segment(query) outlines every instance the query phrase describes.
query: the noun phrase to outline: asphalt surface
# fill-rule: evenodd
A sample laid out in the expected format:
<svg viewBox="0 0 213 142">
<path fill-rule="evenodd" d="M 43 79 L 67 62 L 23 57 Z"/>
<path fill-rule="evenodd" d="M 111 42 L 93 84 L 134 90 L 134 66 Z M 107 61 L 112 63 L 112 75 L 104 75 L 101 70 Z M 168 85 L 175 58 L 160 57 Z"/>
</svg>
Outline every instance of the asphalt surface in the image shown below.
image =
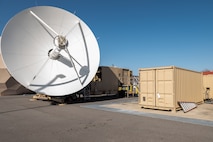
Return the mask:
<svg viewBox="0 0 213 142">
<path fill-rule="evenodd" d="M 29 101 L 33 96 L 0 96 L 0 142 L 41 142 L 45 141 L 54 142 L 66 142 L 70 141 L 77 142 L 132 142 L 136 142 L 140 141 L 147 142 L 189 142 L 213 142 L 213 126 L 200 123 L 192 123 L 176 121 L 173 116 L 166 116 L 172 119 L 167 119 L 156 117 L 152 117 L 140 114 L 139 116 L 136 112 L 132 113 L 129 109 L 127 112 L 123 111 L 117 111 L 120 109 L 107 109 L 106 105 L 132 101 L 131 99 L 127 98 L 102 101 L 82 103 L 71 104 L 59 106 L 57 105 L 51 105 L 51 103 L 46 101 Z M 212 121 L 206 121 L 210 125 Z"/>
</svg>

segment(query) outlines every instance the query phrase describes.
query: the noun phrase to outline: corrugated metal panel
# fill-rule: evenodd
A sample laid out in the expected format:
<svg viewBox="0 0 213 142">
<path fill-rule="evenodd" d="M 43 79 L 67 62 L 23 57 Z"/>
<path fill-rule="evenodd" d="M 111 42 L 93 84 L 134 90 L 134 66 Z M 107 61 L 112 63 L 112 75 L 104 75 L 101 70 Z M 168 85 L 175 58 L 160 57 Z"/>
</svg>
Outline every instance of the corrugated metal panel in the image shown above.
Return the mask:
<svg viewBox="0 0 213 142">
<path fill-rule="evenodd" d="M 190 102 L 199 102 L 203 101 L 202 92 L 202 74 L 199 72 L 192 71 L 180 68 L 175 68 L 175 87 L 176 103 L 176 107 L 178 107 L 179 106 L 177 102 L 179 101 Z"/>
<path fill-rule="evenodd" d="M 140 69 L 139 71 L 140 83 L 140 104 L 144 105 L 151 105 L 151 108 L 162 108 L 174 110 L 180 107 L 178 103 L 179 101 L 183 102 L 201 102 L 203 101 L 202 92 L 202 76 L 200 72 L 197 72 L 172 66 L 167 66 L 169 67 L 146 68 Z M 148 91 L 149 88 L 151 88 L 152 92 Z M 149 76 L 153 76 L 152 77 L 151 79 L 149 79 Z"/>
</svg>

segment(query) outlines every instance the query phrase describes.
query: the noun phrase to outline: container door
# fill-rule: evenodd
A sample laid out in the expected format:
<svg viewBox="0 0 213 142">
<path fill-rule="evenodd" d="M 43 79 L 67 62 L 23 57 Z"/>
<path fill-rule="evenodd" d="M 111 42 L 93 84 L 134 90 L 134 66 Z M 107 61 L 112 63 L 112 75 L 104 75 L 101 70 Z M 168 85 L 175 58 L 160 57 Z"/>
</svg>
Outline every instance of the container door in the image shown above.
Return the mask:
<svg viewBox="0 0 213 142">
<path fill-rule="evenodd" d="M 158 69 L 160 70 L 156 70 L 156 106 L 159 107 L 172 107 L 174 106 L 173 97 L 173 69 Z"/>
<path fill-rule="evenodd" d="M 140 98 L 139 102 L 140 104 L 145 105 L 154 106 L 155 104 L 155 70 L 143 70 L 141 71 L 140 72 Z"/>
</svg>

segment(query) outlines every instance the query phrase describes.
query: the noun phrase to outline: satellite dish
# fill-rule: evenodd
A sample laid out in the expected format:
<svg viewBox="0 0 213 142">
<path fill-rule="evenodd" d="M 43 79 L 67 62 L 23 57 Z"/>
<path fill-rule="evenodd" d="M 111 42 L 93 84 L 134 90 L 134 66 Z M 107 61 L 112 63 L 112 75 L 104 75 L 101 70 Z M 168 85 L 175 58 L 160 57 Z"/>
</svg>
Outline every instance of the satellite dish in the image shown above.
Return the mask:
<svg viewBox="0 0 213 142">
<path fill-rule="evenodd" d="M 97 41 L 93 33 L 90 29 L 81 19 L 67 11 L 59 8 L 47 6 L 37 6 L 24 10 L 16 15 L 8 22 L 3 31 L 1 42 L 1 50 L 4 61 L 10 74 L 20 83 L 27 88 L 33 91 L 51 96 L 62 96 L 71 94 L 76 92 L 88 85 L 96 73 L 99 65 L 100 57 L 99 49 Z"/>
</svg>

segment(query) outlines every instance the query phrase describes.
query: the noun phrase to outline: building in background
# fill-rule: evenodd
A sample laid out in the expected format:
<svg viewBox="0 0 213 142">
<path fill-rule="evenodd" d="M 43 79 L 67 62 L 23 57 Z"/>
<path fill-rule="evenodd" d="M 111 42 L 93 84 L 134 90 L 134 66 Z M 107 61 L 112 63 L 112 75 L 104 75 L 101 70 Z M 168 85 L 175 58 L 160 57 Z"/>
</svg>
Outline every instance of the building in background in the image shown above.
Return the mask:
<svg viewBox="0 0 213 142">
<path fill-rule="evenodd" d="M 202 73 L 203 75 L 203 91 L 204 89 L 203 93 L 204 91 L 204 100 L 206 100 L 213 99 L 213 71 L 206 71 Z"/>
<path fill-rule="evenodd" d="M 137 82 L 138 82 L 138 78 L 133 76 L 131 70 L 122 68 L 115 67 L 101 66 L 100 66 L 94 79 L 90 84 L 90 95 L 111 95 L 116 94 L 120 96 L 126 96 L 133 95 L 138 93 Z"/>
</svg>

